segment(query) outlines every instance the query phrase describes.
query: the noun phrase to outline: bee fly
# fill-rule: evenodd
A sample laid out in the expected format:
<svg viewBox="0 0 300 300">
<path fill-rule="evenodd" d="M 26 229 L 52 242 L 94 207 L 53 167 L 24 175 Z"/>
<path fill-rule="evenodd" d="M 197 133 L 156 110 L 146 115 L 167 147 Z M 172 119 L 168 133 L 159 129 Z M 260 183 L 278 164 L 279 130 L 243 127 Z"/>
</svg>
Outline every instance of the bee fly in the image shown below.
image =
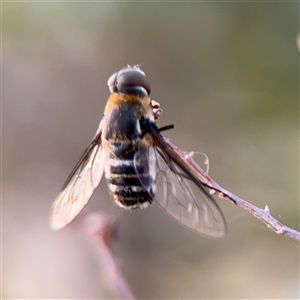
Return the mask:
<svg viewBox="0 0 300 300">
<path fill-rule="evenodd" d="M 113 74 L 108 80 L 108 85 L 111 93 L 105 108 L 104 115 L 94 138 L 83 154 L 66 181 L 59 195 L 52 205 L 51 218 L 51 229 L 59 229 L 71 222 L 86 204 L 99 184 L 104 172 L 107 181 L 109 190 L 116 204 L 126 209 L 145 208 L 155 201 L 169 214 L 184 225 L 204 235 L 215 237 L 222 237 L 226 231 L 226 223 L 222 212 L 200 177 L 192 171 L 182 158 L 168 146 L 160 132 L 172 126 L 158 128 L 155 122 L 161 110 L 150 98 L 151 86 L 144 72 L 137 66 L 128 66 Z"/>
</svg>

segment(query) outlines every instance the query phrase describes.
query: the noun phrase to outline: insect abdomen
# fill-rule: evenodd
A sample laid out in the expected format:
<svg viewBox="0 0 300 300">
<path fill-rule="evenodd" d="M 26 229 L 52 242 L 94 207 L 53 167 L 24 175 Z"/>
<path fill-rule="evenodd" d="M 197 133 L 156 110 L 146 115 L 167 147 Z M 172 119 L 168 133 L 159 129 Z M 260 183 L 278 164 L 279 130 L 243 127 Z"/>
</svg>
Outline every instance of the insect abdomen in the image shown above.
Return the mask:
<svg viewBox="0 0 300 300">
<path fill-rule="evenodd" d="M 108 182 L 109 189 L 111 192 L 115 201 L 119 206 L 130 209 L 135 208 L 140 208 L 147 207 L 152 201 L 151 197 L 141 184 L 135 171 L 134 166 L 133 158 L 127 158 L 122 159 L 111 155 L 107 166 L 106 175 Z"/>
</svg>

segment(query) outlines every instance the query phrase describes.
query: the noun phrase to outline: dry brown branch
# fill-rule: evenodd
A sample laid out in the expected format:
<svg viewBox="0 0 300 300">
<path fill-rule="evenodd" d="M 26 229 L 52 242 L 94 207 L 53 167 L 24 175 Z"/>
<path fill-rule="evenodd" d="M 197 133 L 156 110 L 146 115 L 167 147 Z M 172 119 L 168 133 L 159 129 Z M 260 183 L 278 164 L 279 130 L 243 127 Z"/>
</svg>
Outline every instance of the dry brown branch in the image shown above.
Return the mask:
<svg viewBox="0 0 300 300">
<path fill-rule="evenodd" d="M 184 152 L 168 140 L 166 138 L 165 141 L 172 150 L 178 154 L 181 158 L 202 180 L 212 191 L 214 193 L 219 193 L 219 198 L 228 198 L 232 201 L 237 205 L 243 208 L 248 211 L 257 218 L 261 220 L 266 223 L 269 228 L 273 230 L 280 235 L 284 235 L 297 240 L 300 241 L 300 234 L 299 232 L 284 225 L 278 221 L 278 220 L 271 216 L 269 207 L 266 205 L 264 209 L 259 208 L 244 200 L 223 188 L 219 185 L 198 166 L 192 158 L 192 156 Z"/>
<path fill-rule="evenodd" d="M 114 255 L 110 245 L 111 242 L 116 235 L 118 226 L 115 218 L 111 216 L 106 215 L 102 213 L 91 213 L 84 218 L 83 226 L 84 230 L 90 239 L 93 246 L 94 246 L 97 258 L 100 262 L 104 262 L 105 266 L 105 282 L 107 282 L 109 286 L 111 291 L 113 292 L 117 299 L 135 299 L 124 276 L 117 258 Z"/>
</svg>

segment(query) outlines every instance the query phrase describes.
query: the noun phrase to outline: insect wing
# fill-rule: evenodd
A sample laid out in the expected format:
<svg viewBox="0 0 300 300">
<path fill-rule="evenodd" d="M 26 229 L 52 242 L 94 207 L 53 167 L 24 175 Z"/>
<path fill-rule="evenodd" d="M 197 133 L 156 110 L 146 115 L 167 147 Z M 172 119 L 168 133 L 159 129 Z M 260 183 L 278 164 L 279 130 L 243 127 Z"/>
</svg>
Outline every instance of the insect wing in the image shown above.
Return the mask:
<svg viewBox="0 0 300 300">
<path fill-rule="evenodd" d="M 52 205 L 51 218 L 51 228 L 54 230 L 60 229 L 72 221 L 82 209 L 89 200 L 95 189 L 99 184 L 103 175 L 105 159 L 105 152 L 101 144 L 101 124 L 98 131 L 92 142 L 85 151 L 67 179 L 60 193 Z"/>
<path fill-rule="evenodd" d="M 141 145 L 135 155 L 134 162 L 136 172 L 141 183 L 150 195 L 155 194 L 155 201 L 168 213 L 174 218 L 187 227 L 207 236 L 214 237 L 222 237 L 226 232 L 226 222 L 222 212 L 215 200 L 203 184 L 200 178 L 191 171 L 186 163 L 164 142 L 164 138 L 157 131 L 155 127 L 149 127 L 153 140 L 153 146 L 142 141 Z"/>
<path fill-rule="evenodd" d="M 183 172 L 174 162 L 161 151 L 156 151 L 158 170 L 159 170 L 156 182 L 157 188 L 155 200 L 159 204 L 164 208 L 164 210 L 181 223 L 186 226 L 204 235 L 214 237 L 223 237 L 226 231 L 226 224 L 223 214 L 214 199 L 207 190 L 206 188 L 200 189 L 190 180 L 188 175 Z"/>
<path fill-rule="evenodd" d="M 134 157 L 134 167 L 139 180 L 142 185 L 150 195 L 151 197 L 155 198 L 155 183 L 157 179 L 157 170 L 158 172 L 156 155 L 155 151 L 153 147 L 146 144 L 142 141 L 139 146 L 139 148 Z"/>
</svg>

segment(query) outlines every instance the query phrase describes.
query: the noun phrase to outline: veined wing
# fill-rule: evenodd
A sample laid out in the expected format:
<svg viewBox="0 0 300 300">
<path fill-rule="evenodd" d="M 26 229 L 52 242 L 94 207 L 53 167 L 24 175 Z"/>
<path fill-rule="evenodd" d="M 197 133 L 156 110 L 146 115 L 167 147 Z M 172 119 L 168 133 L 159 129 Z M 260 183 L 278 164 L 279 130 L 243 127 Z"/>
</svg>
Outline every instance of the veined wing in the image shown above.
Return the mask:
<svg viewBox="0 0 300 300">
<path fill-rule="evenodd" d="M 51 229 L 56 230 L 62 228 L 73 220 L 87 203 L 101 180 L 104 170 L 105 156 L 105 152 L 101 144 L 101 123 L 93 140 L 85 151 L 67 179 L 60 193 L 52 205 L 51 214 Z"/>
<path fill-rule="evenodd" d="M 135 156 L 135 167 L 141 183 L 150 194 L 154 189 L 155 198 L 156 202 L 169 214 L 174 218 L 187 227 L 196 231 L 201 234 L 212 237 L 222 237 L 226 232 L 226 222 L 222 212 L 215 200 L 201 180 L 189 167 L 164 141 L 164 139 L 158 131 L 155 124 L 149 123 L 149 133 L 145 135 L 147 138 L 148 142 L 142 141 L 140 147 Z M 154 139 L 149 143 L 149 134 Z"/>
<path fill-rule="evenodd" d="M 204 235 L 214 237 L 222 237 L 226 232 L 226 223 L 223 214 L 212 195 L 209 192 L 205 186 L 203 186 L 201 180 L 196 184 L 174 161 L 159 149 L 157 152 L 156 150 L 158 174 L 156 182 L 157 186 L 157 190 L 155 199 L 165 210 L 168 213 L 184 225 Z M 198 187 L 201 183 L 201 188 Z"/>
</svg>

